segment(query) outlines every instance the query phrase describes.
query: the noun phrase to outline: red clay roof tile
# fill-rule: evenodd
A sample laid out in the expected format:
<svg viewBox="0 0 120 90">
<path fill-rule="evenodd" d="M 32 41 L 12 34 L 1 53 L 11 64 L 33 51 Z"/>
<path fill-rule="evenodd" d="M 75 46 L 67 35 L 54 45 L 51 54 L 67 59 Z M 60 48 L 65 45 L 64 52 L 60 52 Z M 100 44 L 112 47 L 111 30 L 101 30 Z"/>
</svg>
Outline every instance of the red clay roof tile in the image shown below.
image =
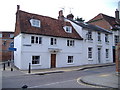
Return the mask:
<svg viewBox="0 0 120 90">
<path fill-rule="evenodd" d="M 69 38 L 78 39 L 82 40 L 81 36 L 79 35 L 69 22 L 62 21 L 46 16 L 39 15 L 30 13 L 24 11 L 18 10 L 16 16 L 17 14 L 16 26 L 15 35 L 21 33 L 33 34 L 44 35 L 49 36 L 60 37 Z M 35 19 L 40 20 L 41 24 L 41 27 L 39 28 L 31 26 L 30 21 L 31 19 Z M 72 33 L 66 33 L 64 29 L 62 28 L 65 26 L 71 26 L 72 28 Z M 20 25 L 20 29 L 16 28 L 18 27 L 18 25 Z M 19 21 L 19 24 L 18 23 Z"/>
</svg>

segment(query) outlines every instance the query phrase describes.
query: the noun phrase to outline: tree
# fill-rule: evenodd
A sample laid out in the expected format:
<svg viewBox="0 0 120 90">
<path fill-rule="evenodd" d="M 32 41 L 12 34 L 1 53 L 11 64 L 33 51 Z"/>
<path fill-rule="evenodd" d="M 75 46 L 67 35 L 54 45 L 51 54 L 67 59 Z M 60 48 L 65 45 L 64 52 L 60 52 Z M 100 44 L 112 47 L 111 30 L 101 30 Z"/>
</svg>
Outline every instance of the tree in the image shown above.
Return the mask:
<svg viewBox="0 0 120 90">
<path fill-rule="evenodd" d="M 76 19 L 75 17 L 75 20 L 80 22 L 84 22 L 86 20 L 82 20 L 84 19 L 82 18 L 77 17 Z"/>
</svg>

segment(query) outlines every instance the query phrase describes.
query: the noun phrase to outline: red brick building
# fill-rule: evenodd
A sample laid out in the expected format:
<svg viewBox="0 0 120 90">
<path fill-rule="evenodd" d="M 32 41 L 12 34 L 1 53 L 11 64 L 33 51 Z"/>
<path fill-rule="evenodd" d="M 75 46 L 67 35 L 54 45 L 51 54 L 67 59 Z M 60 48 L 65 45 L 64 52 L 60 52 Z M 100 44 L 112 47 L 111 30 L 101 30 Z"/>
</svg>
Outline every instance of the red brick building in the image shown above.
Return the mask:
<svg viewBox="0 0 120 90">
<path fill-rule="evenodd" d="M 6 61 L 11 59 L 11 55 L 12 56 L 10 51 L 8 51 L 8 50 L 10 43 L 14 41 L 14 32 L 0 32 L 0 63 L 2 61 Z"/>
</svg>

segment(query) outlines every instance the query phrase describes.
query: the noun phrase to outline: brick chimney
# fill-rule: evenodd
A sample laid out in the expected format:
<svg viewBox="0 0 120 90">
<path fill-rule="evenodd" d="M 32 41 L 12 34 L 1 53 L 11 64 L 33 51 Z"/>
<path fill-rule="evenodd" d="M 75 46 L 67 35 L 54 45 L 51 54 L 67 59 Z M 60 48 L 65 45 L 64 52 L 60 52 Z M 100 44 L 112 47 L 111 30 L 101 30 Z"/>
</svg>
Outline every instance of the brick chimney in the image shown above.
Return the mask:
<svg viewBox="0 0 120 90">
<path fill-rule="evenodd" d="M 119 12 L 116 8 L 115 15 L 115 20 L 118 21 L 119 19 Z"/>
<path fill-rule="evenodd" d="M 64 21 L 64 19 L 63 10 L 60 10 L 59 13 L 58 19 L 62 21 Z"/>
<path fill-rule="evenodd" d="M 74 16 L 73 14 L 69 14 L 68 16 L 67 14 L 67 19 L 73 20 Z"/>
<path fill-rule="evenodd" d="M 20 8 L 20 5 L 17 5 L 17 10 L 21 9 Z"/>
</svg>

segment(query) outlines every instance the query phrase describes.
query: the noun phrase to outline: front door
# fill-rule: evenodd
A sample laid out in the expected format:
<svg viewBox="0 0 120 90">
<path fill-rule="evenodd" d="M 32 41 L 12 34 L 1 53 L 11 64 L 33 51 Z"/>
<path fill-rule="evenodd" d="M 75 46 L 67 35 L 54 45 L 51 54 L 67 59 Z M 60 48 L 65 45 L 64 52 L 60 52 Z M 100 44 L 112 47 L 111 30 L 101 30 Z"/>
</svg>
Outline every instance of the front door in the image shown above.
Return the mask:
<svg viewBox="0 0 120 90">
<path fill-rule="evenodd" d="M 101 63 L 101 48 L 98 48 L 98 63 Z"/>
<path fill-rule="evenodd" d="M 55 68 L 56 66 L 56 54 L 51 54 L 51 68 Z"/>
</svg>

